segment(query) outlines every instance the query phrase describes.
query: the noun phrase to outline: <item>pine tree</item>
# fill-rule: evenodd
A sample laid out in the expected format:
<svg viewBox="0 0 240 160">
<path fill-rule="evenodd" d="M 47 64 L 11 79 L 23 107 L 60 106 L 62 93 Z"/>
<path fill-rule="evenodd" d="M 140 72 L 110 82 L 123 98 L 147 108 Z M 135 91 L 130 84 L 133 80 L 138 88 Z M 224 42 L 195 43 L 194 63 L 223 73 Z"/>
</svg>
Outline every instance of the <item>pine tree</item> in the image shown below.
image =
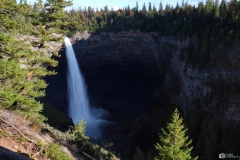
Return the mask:
<svg viewBox="0 0 240 160">
<path fill-rule="evenodd" d="M 150 1 L 149 3 L 148 12 L 152 12 L 152 6 Z"/>
<path fill-rule="evenodd" d="M 40 33 L 40 26 L 35 26 L 29 22 L 29 24 L 25 24 L 24 20 L 28 15 L 27 11 L 30 10 L 27 4 L 19 5 L 13 0 L 2 0 L 0 4 L 2 8 L 0 12 L 0 81 L 0 107 L 15 111 L 30 118 L 33 118 L 40 121 L 46 120 L 40 113 L 42 110 L 43 106 L 38 100 L 45 95 L 45 89 L 47 85 L 42 77 L 57 74 L 53 71 L 48 71 L 47 66 L 55 67 L 57 65 L 57 61 L 50 58 L 49 54 L 54 54 L 54 52 L 48 53 L 42 50 L 32 50 L 32 45 L 34 44 L 26 43 L 28 35 L 31 35 L 34 31 L 41 41 L 48 41 L 43 34 Z M 26 25 L 30 26 L 32 30 L 28 29 Z M 52 39 L 55 37 L 51 35 Z"/>
<path fill-rule="evenodd" d="M 137 0 L 136 2 L 136 8 L 135 6 L 136 12 L 138 12 L 139 8 Z"/>
<path fill-rule="evenodd" d="M 169 122 L 166 130 L 162 129 L 162 134 L 159 134 L 159 136 L 161 143 L 157 143 L 156 142 L 155 147 L 159 154 L 153 159 L 158 160 L 162 159 L 169 160 L 183 160 L 192 159 L 190 154 L 193 148 L 194 147 L 189 147 L 192 141 L 190 140 L 189 140 L 188 136 L 185 136 L 185 132 L 187 131 L 182 123 L 183 123 L 183 119 L 181 118 L 179 113 L 177 109 L 176 108 L 172 116 L 172 120 L 170 124 Z M 197 159 L 197 158 L 198 157 L 194 158 Z"/>
<path fill-rule="evenodd" d="M 163 6 L 162 1 L 160 1 L 159 8 L 158 13 L 159 11 L 159 15 L 163 16 L 164 14 Z"/>
<path fill-rule="evenodd" d="M 144 15 L 147 13 L 146 4 L 144 2 L 142 9 L 143 16 Z"/>
<path fill-rule="evenodd" d="M 132 160 L 145 160 L 145 155 L 144 154 L 138 146 L 137 145 L 135 153 Z"/>
<path fill-rule="evenodd" d="M 63 30 L 63 29 L 67 29 L 65 28 L 67 24 L 66 21 L 68 18 L 68 17 L 64 12 L 64 8 L 72 5 L 72 1 L 70 0 L 46 0 L 46 2 L 44 4 L 44 9 L 40 14 L 41 19 L 41 23 L 47 31 L 48 30 L 55 28 L 55 29 L 59 28 Z"/>
<path fill-rule="evenodd" d="M 84 146 L 88 144 L 89 136 L 88 138 L 85 134 L 86 128 L 86 121 L 82 120 L 80 120 L 78 124 L 74 125 L 73 129 L 68 131 L 67 133 L 68 135 L 68 141 L 72 144 L 77 145 L 75 146 L 82 148 L 80 147 Z"/>
</svg>

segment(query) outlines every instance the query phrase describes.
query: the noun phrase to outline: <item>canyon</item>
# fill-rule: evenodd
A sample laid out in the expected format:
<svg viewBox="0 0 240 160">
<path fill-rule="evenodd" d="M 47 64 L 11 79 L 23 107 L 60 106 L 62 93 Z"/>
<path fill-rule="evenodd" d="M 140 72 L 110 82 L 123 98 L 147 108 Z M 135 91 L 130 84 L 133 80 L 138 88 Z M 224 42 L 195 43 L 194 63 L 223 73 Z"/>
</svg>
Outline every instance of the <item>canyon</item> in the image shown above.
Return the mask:
<svg viewBox="0 0 240 160">
<path fill-rule="evenodd" d="M 197 68 L 192 64 L 181 59 L 182 54 L 184 55 L 183 49 L 188 47 L 189 42 L 195 44 L 198 40 L 194 38 L 177 38 L 170 36 L 163 36 L 156 32 L 146 33 L 131 30 L 114 33 L 115 32 L 102 32 L 97 34 L 91 34 L 86 31 L 76 33 L 71 39 L 76 56 L 86 82 L 91 105 L 97 107 L 107 110 L 110 114 L 107 120 L 113 121 L 117 123 L 122 122 L 143 113 L 151 108 L 162 97 L 168 97 L 171 104 L 180 108 L 185 115 L 193 105 L 200 107 L 205 112 L 211 113 L 215 106 L 221 104 L 221 108 L 217 110 L 218 117 L 215 121 L 228 124 L 237 128 L 240 126 L 240 103 L 239 92 L 236 91 L 240 82 L 240 53 L 239 43 L 229 46 L 226 50 L 224 58 L 218 58 L 213 65 L 201 68 Z M 59 65 L 56 69 L 57 75 L 49 77 L 46 79 L 49 84 L 44 101 L 52 105 L 61 111 L 67 113 L 68 102 L 67 89 L 67 66 L 64 48 L 60 51 Z M 225 83 L 230 85 L 226 87 L 234 88 L 235 92 L 231 94 L 222 94 L 215 90 L 217 85 L 223 86 Z M 211 51 L 218 56 L 218 49 Z"/>
<path fill-rule="evenodd" d="M 193 102 L 199 99 L 203 100 L 208 94 L 212 92 L 212 88 L 211 84 L 218 81 L 221 76 L 223 81 L 227 81 L 229 77 L 238 85 L 240 81 L 240 74 L 239 70 L 240 64 L 240 57 L 239 55 L 240 49 L 237 44 L 231 47 L 227 53 L 227 58 L 231 60 L 229 65 L 220 62 L 210 68 L 205 68 L 201 70 L 194 69 L 191 64 L 187 64 L 180 60 L 180 52 L 181 48 L 186 47 L 192 39 L 178 40 L 173 37 L 161 36 L 156 33 L 142 33 L 139 31 L 127 31 L 129 32 L 110 33 L 90 34 L 87 32 L 76 33 L 72 38 L 73 47 L 80 66 L 85 77 L 90 96 L 94 97 L 92 101 L 93 105 L 97 105 L 105 102 L 96 102 L 99 96 L 109 94 L 106 98 L 111 95 L 110 90 L 116 90 L 116 96 L 123 96 L 128 94 L 135 94 L 137 101 L 144 96 L 148 99 L 153 99 L 161 95 L 162 87 L 166 91 L 172 103 L 180 107 L 185 113 Z M 67 66 L 64 52 L 61 51 L 62 56 L 59 60 L 59 65 L 57 69 L 58 75 L 48 78 L 49 84 L 47 91 L 47 100 L 62 111 L 66 112 L 67 101 L 66 84 L 66 74 Z M 223 116 L 224 121 L 229 121 L 239 124 L 240 120 L 239 118 L 240 111 L 236 100 L 239 95 L 235 95 L 229 98 L 228 106 L 226 106 Z M 118 106 L 110 97 L 105 103 L 113 104 L 114 109 L 119 108 L 123 110 L 124 106 Z M 137 95 L 140 89 L 146 91 L 145 95 Z M 211 105 L 202 106 L 207 110 Z M 52 91 L 60 94 L 50 94 Z M 102 95 L 97 95 L 98 91 Z M 53 84 L 51 82 L 59 82 Z M 97 107 L 104 107 L 101 105 Z"/>
</svg>

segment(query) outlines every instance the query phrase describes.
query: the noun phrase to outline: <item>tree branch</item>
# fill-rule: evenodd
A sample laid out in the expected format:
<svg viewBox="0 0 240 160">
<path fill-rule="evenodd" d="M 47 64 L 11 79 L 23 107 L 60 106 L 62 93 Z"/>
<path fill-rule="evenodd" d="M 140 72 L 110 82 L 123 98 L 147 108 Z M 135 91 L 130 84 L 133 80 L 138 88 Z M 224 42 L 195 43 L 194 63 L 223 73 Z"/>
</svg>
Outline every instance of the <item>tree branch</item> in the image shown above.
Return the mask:
<svg viewBox="0 0 240 160">
<path fill-rule="evenodd" d="M 30 142 L 33 142 L 31 143 L 37 144 L 37 142 L 33 140 L 32 140 L 24 135 L 24 134 L 11 124 L 2 118 L 0 116 L 0 120 L 5 123 L 7 124 L 17 131 L 22 137 L 26 139 Z"/>
<path fill-rule="evenodd" d="M 91 160 L 95 160 L 95 159 L 86 153 L 87 152 L 81 151 L 82 154 Z"/>
<path fill-rule="evenodd" d="M 2 10 L 9 13 L 14 14 L 14 13 L 8 10 L 3 8 Z"/>
<path fill-rule="evenodd" d="M 2 10 L 6 12 L 11 14 L 12 15 L 16 16 L 17 17 L 22 17 L 20 16 L 17 14 L 16 14 L 13 12 L 9 10 L 3 8 Z"/>
<path fill-rule="evenodd" d="M 2 49 L 4 47 L 3 44 L 0 43 L 0 51 L 6 53 L 10 55 L 11 53 L 7 51 Z"/>
</svg>

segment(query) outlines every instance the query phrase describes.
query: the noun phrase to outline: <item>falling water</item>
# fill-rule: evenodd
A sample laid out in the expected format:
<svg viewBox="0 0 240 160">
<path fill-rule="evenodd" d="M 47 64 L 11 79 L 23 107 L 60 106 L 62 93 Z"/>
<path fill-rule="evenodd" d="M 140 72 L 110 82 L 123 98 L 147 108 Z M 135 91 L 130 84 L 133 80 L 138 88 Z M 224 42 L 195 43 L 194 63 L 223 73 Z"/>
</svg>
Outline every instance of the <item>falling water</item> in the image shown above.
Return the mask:
<svg viewBox="0 0 240 160">
<path fill-rule="evenodd" d="M 65 37 L 66 55 L 68 63 L 68 75 L 67 79 L 68 83 L 69 107 L 68 112 L 69 116 L 73 119 L 73 121 L 76 125 L 79 121 L 83 119 L 87 122 L 86 129 L 86 135 L 91 136 L 91 137 L 96 139 L 97 137 L 101 136 L 102 132 L 102 127 L 106 125 L 107 125 L 107 121 L 101 120 L 102 116 L 106 115 L 108 113 L 102 109 L 98 109 L 96 108 L 90 107 L 87 93 L 87 88 L 85 84 L 84 80 L 79 68 L 72 45 L 70 41 L 67 37 Z"/>
</svg>

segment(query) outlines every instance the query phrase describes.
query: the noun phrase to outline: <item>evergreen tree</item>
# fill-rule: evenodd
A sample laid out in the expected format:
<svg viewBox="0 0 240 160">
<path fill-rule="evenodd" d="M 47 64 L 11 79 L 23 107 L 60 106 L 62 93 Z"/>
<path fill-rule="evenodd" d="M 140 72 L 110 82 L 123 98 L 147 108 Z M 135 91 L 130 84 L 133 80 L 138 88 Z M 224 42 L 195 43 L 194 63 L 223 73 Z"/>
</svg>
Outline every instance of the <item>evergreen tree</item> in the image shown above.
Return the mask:
<svg viewBox="0 0 240 160">
<path fill-rule="evenodd" d="M 146 4 L 144 2 L 142 9 L 143 16 L 144 15 L 147 13 Z"/>
<path fill-rule="evenodd" d="M 180 115 L 177 109 L 176 108 L 172 116 L 172 120 L 170 124 L 169 122 L 166 130 L 162 129 L 162 134 L 158 134 L 161 142 L 159 145 L 159 143 L 155 144 L 155 147 L 159 154 L 153 159 L 158 160 L 162 159 L 169 160 L 183 160 L 192 159 L 190 154 L 193 148 L 194 147 L 189 147 L 192 141 L 190 140 L 189 140 L 188 136 L 185 136 L 185 132 L 188 130 L 184 128 L 182 117 L 180 119 Z M 194 158 L 197 159 L 197 158 L 198 157 Z"/>
<path fill-rule="evenodd" d="M 145 155 L 137 145 L 135 153 L 132 160 L 145 160 Z"/>
<path fill-rule="evenodd" d="M 219 12 L 221 19 L 222 20 L 226 18 L 227 6 L 227 5 L 225 0 L 222 0 L 220 6 L 219 5 L 220 14 Z"/>
<path fill-rule="evenodd" d="M 162 16 L 164 12 L 163 7 L 162 1 L 160 1 L 159 8 L 159 10 L 158 11 L 161 16 Z"/>
<path fill-rule="evenodd" d="M 65 28 L 67 24 L 66 23 L 67 18 L 68 18 L 64 12 L 64 8 L 72 5 L 72 1 L 70 0 L 64 1 L 66 0 L 47 0 L 44 4 L 44 8 L 43 12 L 40 13 L 41 18 L 41 23 L 47 31 L 48 30 L 54 28 L 67 29 Z"/>
<path fill-rule="evenodd" d="M 153 12 L 154 14 L 157 13 L 157 9 L 154 3 L 153 8 Z"/>
<path fill-rule="evenodd" d="M 25 36 L 27 37 L 33 33 L 38 36 L 40 42 L 36 42 L 38 45 L 42 41 L 48 41 L 45 36 L 41 30 L 43 26 L 35 26 L 29 22 L 28 24 L 24 23 L 26 18 L 30 18 L 27 12 L 32 10 L 27 3 L 23 4 L 17 4 L 15 0 L 2 0 L 0 3 L 2 8 L 0 12 L 0 74 L 0 107 L 15 111 L 30 118 L 33 118 L 39 121 L 42 121 L 46 119 L 40 113 L 42 110 L 43 106 L 38 100 L 45 95 L 45 89 L 47 85 L 42 77 L 50 75 L 57 74 L 53 71 L 48 71 L 47 66 L 55 67 L 57 65 L 57 61 L 50 58 L 49 54 L 55 54 L 54 51 L 50 53 L 46 53 L 45 51 L 31 49 L 34 42 L 32 44 L 26 43 L 27 39 L 23 37 Z M 55 36 L 51 36 L 53 40 Z M 36 18 L 32 17 L 35 21 Z"/>
<path fill-rule="evenodd" d="M 137 13 L 139 9 L 138 2 L 136 2 L 136 8 L 135 6 Z"/>
<path fill-rule="evenodd" d="M 70 143 L 75 145 L 80 148 L 86 145 L 87 145 L 89 139 L 90 138 L 85 135 L 86 127 L 86 121 L 82 120 L 80 120 L 78 124 L 74 125 L 74 126 L 71 131 L 70 129 L 67 133 L 68 135 L 68 140 Z"/>
<path fill-rule="evenodd" d="M 186 1 L 182 0 L 181 8 L 183 8 L 184 10 L 185 6 L 185 2 Z"/>
<path fill-rule="evenodd" d="M 152 6 L 150 1 L 149 3 L 148 12 L 152 12 Z"/>
</svg>

